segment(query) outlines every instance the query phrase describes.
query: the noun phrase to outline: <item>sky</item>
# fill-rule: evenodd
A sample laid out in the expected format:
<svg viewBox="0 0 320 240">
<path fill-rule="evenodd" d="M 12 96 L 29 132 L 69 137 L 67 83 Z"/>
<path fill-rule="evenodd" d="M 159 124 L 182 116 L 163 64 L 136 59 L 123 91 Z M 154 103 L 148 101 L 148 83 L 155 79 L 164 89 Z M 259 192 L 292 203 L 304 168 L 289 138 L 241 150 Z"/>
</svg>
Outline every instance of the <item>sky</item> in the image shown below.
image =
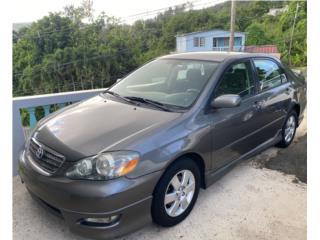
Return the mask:
<svg viewBox="0 0 320 240">
<path fill-rule="evenodd" d="M 130 23 L 132 21 L 142 17 L 131 17 L 133 15 L 159 9 L 181 4 L 188 2 L 187 0 L 118 0 L 93 0 L 93 7 L 95 11 L 95 15 L 97 15 L 103 11 L 109 16 L 114 16 L 120 18 L 124 18 L 126 22 Z M 48 15 L 49 12 L 54 12 L 61 11 L 65 5 L 69 5 L 80 6 L 82 1 L 83 0 L 14 0 L 13 3 L 14 9 L 11 16 L 13 23 L 32 22 L 42 18 L 44 16 Z M 224 1 L 222 0 L 189 0 L 189 2 L 193 2 L 195 9 L 206 7 Z M 144 14 L 143 17 L 150 17 L 151 15 Z"/>
</svg>

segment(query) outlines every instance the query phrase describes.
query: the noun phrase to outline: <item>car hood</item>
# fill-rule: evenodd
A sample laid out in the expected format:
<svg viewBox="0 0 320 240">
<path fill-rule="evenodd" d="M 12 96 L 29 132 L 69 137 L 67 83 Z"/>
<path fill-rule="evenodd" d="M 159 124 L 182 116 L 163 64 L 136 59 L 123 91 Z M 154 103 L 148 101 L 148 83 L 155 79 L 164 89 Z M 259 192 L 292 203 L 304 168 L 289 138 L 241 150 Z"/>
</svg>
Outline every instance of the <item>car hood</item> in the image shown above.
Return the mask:
<svg viewBox="0 0 320 240">
<path fill-rule="evenodd" d="M 51 115 L 43 121 L 34 133 L 34 137 L 40 142 L 50 148 L 67 156 L 67 160 L 74 161 L 82 157 L 92 156 L 102 151 L 115 150 L 123 150 L 124 143 L 128 142 L 132 142 L 139 139 L 145 134 L 166 123 L 171 121 L 181 115 L 181 113 L 167 112 L 128 104 L 104 98 L 101 94 L 88 100 L 79 103 L 65 109 L 58 113 Z M 121 149 L 116 148 L 121 145 Z"/>
</svg>

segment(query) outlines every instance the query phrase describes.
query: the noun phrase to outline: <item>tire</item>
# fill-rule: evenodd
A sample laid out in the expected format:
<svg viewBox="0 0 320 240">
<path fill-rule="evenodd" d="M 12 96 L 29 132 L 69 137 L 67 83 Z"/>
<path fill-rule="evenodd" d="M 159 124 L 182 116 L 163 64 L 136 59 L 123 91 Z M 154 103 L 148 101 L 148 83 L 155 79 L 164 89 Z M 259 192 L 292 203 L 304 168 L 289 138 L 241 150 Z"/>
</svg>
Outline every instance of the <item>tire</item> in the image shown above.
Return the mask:
<svg viewBox="0 0 320 240">
<path fill-rule="evenodd" d="M 183 221 L 189 214 L 193 208 L 198 196 L 200 187 L 200 181 L 201 177 L 198 165 L 190 158 L 183 157 L 171 165 L 166 171 L 159 181 L 155 189 L 152 203 L 151 212 L 153 220 L 155 223 L 164 227 L 171 227 Z M 189 179 L 183 183 L 182 178 Z M 192 192 L 193 186 L 194 184 L 194 189 Z M 167 204 L 164 203 L 166 199 Z M 178 187 L 183 189 L 179 190 Z"/>
<path fill-rule="evenodd" d="M 286 148 L 290 145 L 293 140 L 295 136 L 297 126 L 298 122 L 297 118 L 298 119 L 296 111 L 292 110 L 287 116 L 284 124 L 282 128 L 281 135 L 281 140 L 277 145 L 276 143 L 276 147 L 282 148 Z M 292 129 L 293 127 L 290 137 L 287 135 L 288 129 L 286 133 L 286 130 L 289 126 L 290 124 Z M 294 126 L 292 126 L 293 123 Z"/>
</svg>

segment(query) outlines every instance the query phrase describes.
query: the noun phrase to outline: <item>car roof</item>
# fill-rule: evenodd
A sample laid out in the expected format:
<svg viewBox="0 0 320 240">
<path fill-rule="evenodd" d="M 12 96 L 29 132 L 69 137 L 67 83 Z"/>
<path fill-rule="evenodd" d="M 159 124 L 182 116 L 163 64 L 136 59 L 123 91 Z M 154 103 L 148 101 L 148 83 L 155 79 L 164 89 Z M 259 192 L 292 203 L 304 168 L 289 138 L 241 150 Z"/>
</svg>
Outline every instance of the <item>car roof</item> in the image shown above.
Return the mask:
<svg viewBox="0 0 320 240">
<path fill-rule="evenodd" d="M 269 54 L 252 53 L 238 52 L 219 52 L 210 51 L 206 52 L 197 52 L 177 53 L 171 54 L 160 57 L 157 59 L 179 59 L 198 60 L 209 61 L 220 62 L 224 61 L 228 59 L 240 59 L 256 57 L 267 57 L 275 59 L 279 62 L 279 59 Z"/>
</svg>

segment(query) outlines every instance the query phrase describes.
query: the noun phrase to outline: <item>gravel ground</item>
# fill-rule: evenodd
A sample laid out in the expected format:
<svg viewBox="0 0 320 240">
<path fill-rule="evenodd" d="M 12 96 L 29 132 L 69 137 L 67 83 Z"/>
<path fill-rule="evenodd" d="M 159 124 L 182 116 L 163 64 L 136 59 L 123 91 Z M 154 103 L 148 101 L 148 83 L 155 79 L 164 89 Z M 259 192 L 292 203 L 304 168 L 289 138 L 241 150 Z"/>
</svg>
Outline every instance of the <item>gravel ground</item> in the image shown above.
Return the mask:
<svg viewBox="0 0 320 240">
<path fill-rule="evenodd" d="M 240 164 L 212 186 L 205 190 L 201 190 L 198 200 L 190 216 L 180 224 L 174 227 L 166 229 L 150 224 L 144 228 L 121 239 L 133 240 L 148 239 L 183 239 L 187 240 L 204 239 L 225 240 L 232 239 L 247 240 L 266 239 L 297 240 L 306 239 L 307 224 L 306 219 L 307 195 L 307 188 L 305 183 L 296 180 L 295 175 L 289 175 L 279 171 L 270 170 L 264 167 L 278 166 L 276 161 L 282 161 L 287 154 L 291 153 L 292 149 L 296 149 L 296 155 L 289 155 L 299 158 L 299 162 L 305 162 L 306 152 L 305 145 L 307 140 L 302 137 L 306 135 L 306 120 L 299 128 L 295 144 L 303 142 L 299 148 L 293 147 L 283 150 L 272 148 L 253 158 Z M 69 232 L 62 220 L 46 212 L 35 202 L 31 199 L 24 186 L 16 176 L 13 180 L 13 239 L 35 240 L 78 239 L 83 239 Z M 277 168 L 289 174 L 296 174 L 295 170 L 286 171 L 288 167 Z"/>
</svg>

